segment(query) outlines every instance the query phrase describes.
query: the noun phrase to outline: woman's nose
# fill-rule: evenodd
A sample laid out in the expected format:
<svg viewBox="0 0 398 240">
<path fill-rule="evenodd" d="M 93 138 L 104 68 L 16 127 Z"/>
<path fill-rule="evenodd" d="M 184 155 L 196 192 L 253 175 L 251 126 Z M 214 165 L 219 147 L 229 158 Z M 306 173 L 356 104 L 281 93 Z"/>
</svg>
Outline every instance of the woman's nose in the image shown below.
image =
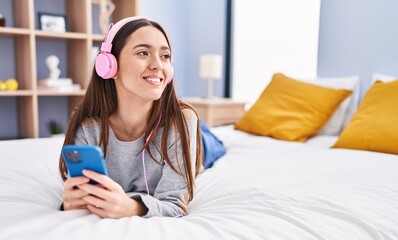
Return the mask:
<svg viewBox="0 0 398 240">
<path fill-rule="evenodd" d="M 150 69 L 163 69 L 163 65 L 161 60 L 160 57 L 156 56 L 152 56 L 150 60 Z"/>
</svg>

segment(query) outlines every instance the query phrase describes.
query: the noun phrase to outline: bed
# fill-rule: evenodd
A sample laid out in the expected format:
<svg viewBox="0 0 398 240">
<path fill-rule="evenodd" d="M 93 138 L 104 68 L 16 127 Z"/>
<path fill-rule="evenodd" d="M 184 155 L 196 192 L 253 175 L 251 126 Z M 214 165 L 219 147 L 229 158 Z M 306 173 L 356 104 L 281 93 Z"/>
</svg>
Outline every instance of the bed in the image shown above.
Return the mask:
<svg viewBox="0 0 398 240">
<path fill-rule="evenodd" d="M 147 219 L 136 217 L 125 218 L 117 220 L 99 218 L 85 210 L 66 211 L 62 212 L 58 208 L 62 200 L 62 184 L 57 170 L 58 160 L 63 138 L 47 138 L 0 141 L 1 158 L 0 163 L 0 239 L 96 239 L 171 239 L 229 239 L 306 239 L 340 239 L 355 240 L 380 239 L 389 240 L 398 239 L 398 155 L 356 150 L 328 148 L 336 141 L 337 137 L 329 136 L 318 136 L 310 139 L 305 143 L 283 141 L 261 136 L 257 136 L 236 130 L 231 126 L 212 128 L 213 133 L 222 140 L 227 150 L 226 154 L 215 163 L 213 167 L 204 171 L 197 180 L 195 197 L 189 205 L 189 214 L 181 218 L 167 218 L 155 217 Z"/>
</svg>

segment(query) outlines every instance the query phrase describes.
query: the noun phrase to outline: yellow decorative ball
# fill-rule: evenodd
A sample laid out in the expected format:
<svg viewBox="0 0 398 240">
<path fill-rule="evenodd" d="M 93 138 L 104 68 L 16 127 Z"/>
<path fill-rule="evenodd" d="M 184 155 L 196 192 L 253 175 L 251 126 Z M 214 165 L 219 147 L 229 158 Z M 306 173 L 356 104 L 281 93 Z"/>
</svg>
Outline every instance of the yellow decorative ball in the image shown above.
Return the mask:
<svg viewBox="0 0 398 240">
<path fill-rule="evenodd" d="M 7 90 L 7 86 L 5 82 L 0 81 L 0 91 L 4 91 Z"/>
<path fill-rule="evenodd" d="M 18 84 L 17 80 L 13 79 L 8 79 L 5 83 L 8 91 L 13 91 L 17 90 L 19 85 Z"/>
</svg>

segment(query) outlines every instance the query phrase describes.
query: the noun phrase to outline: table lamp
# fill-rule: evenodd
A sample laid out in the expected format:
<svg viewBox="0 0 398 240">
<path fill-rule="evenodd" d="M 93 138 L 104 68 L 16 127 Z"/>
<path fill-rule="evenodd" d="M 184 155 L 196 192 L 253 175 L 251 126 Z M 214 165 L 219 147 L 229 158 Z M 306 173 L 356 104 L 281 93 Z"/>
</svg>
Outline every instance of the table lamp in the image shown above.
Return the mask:
<svg viewBox="0 0 398 240">
<path fill-rule="evenodd" d="M 222 56 L 219 54 L 204 54 L 200 56 L 200 65 L 199 74 L 200 78 L 208 80 L 208 92 L 207 97 L 209 98 L 213 98 L 213 80 L 216 80 L 221 79 L 222 73 Z"/>
</svg>

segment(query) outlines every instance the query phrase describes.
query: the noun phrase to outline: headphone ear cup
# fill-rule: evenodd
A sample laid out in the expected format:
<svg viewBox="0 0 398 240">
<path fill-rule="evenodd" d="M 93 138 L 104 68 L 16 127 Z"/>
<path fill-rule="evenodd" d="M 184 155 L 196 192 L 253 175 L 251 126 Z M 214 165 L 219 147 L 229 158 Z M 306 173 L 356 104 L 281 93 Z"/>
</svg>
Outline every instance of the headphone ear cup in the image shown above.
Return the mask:
<svg viewBox="0 0 398 240">
<path fill-rule="evenodd" d="M 173 65 L 171 65 L 170 74 L 170 76 L 167 82 L 167 84 L 171 83 L 172 79 L 173 81 L 174 75 L 174 69 Z"/>
<path fill-rule="evenodd" d="M 113 54 L 105 52 L 102 52 L 96 57 L 95 62 L 95 68 L 98 75 L 104 79 L 109 79 L 114 77 L 117 71 L 117 63 L 116 59 Z"/>
</svg>

